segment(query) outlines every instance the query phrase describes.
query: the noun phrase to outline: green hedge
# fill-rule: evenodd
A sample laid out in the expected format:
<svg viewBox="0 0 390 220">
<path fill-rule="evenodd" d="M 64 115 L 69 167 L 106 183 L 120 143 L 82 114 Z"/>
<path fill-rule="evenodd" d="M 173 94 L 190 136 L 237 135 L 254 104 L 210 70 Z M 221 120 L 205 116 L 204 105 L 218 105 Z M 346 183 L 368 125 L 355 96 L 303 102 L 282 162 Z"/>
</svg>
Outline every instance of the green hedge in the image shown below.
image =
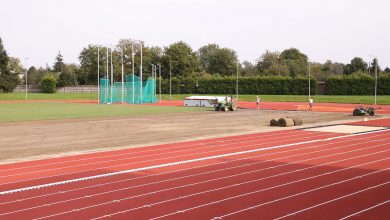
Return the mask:
<svg viewBox="0 0 390 220">
<path fill-rule="evenodd" d="M 245 77 L 239 78 L 239 94 L 260 94 L 283 95 L 303 95 L 307 94 L 308 88 L 308 78 L 277 77 L 268 76 L 266 77 Z M 172 94 L 236 94 L 236 78 L 232 77 L 219 77 L 217 78 L 190 78 L 182 79 L 172 78 Z M 169 79 L 162 80 L 162 93 L 169 94 Z M 317 92 L 317 82 L 315 79 L 311 79 L 311 94 L 315 95 Z"/>
<path fill-rule="evenodd" d="M 366 75 L 352 75 L 348 76 L 338 76 L 330 77 L 326 80 L 326 84 L 325 91 L 327 95 L 373 95 L 375 90 L 375 80 L 373 77 Z M 377 86 L 377 95 L 390 95 L 390 75 L 383 75 L 378 77 Z"/>
<path fill-rule="evenodd" d="M 57 82 L 54 76 L 50 75 L 47 75 L 42 78 L 41 83 L 42 91 L 45 93 L 55 93 L 56 91 L 56 84 Z"/>
</svg>

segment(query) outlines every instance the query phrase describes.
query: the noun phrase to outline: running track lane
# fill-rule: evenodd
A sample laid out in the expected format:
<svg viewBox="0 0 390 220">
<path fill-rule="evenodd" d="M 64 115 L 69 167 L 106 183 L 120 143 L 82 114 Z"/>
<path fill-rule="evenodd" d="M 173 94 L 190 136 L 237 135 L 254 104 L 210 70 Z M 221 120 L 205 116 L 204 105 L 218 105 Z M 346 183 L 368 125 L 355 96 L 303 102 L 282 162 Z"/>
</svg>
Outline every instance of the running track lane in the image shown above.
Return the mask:
<svg viewBox="0 0 390 220">
<path fill-rule="evenodd" d="M 291 143 L 291 141 L 300 142 L 332 137 L 339 135 L 331 133 L 312 132 L 300 130 L 288 130 L 280 132 L 272 132 L 231 137 L 207 140 L 196 142 L 187 142 L 170 145 L 163 145 L 141 148 L 135 148 L 126 150 L 109 152 L 108 155 L 98 154 L 83 155 L 78 158 L 73 156 L 66 160 L 66 158 L 60 158 L 58 160 L 44 160 L 38 162 L 26 163 L 22 163 L 18 165 L 7 166 L 3 166 L 0 172 L 0 191 L 4 191 L 15 188 L 21 188 L 29 186 L 80 178 L 87 176 L 91 176 L 149 166 L 204 157 L 254 149 L 263 148 Z M 283 139 L 279 138 L 282 135 Z"/>
<path fill-rule="evenodd" d="M 287 205 L 277 208 L 271 208 L 281 202 L 292 201 L 292 205 L 303 203 L 307 207 L 297 207 L 304 209 L 325 200 L 343 193 L 347 194 L 345 189 L 355 192 L 373 190 L 382 190 L 380 195 L 388 195 L 382 192 L 388 190 L 388 185 L 380 185 L 390 178 L 388 171 L 390 152 L 389 140 L 390 136 L 389 130 L 375 133 L 324 141 L 285 149 L 278 149 L 285 154 L 279 154 L 275 151 L 264 158 L 252 158 L 239 161 L 244 156 L 252 155 L 261 157 L 269 151 L 264 151 L 224 158 L 219 163 L 232 161 L 237 166 L 248 164 L 253 164 L 247 167 L 228 170 L 222 170 L 219 174 L 213 173 L 186 179 L 180 179 L 152 185 L 142 186 L 136 188 L 109 194 L 104 194 L 98 198 L 89 194 L 82 200 L 62 202 L 80 196 L 83 192 L 70 192 L 66 199 L 57 193 L 49 204 L 47 197 L 21 201 L 7 200 L 16 195 L 55 189 L 59 190 L 66 185 L 43 189 L 11 194 L 0 197 L 0 211 L 7 207 L 12 210 L 7 214 L 1 211 L 0 216 L 13 219 L 41 217 L 50 217 L 58 219 L 103 217 L 108 214 L 115 218 L 129 218 L 133 216 L 140 219 L 158 217 L 208 219 L 224 215 L 238 219 L 240 214 L 247 215 L 246 207 L 250 210 L 258 210 L 262 207 L 266 207 L 267 213 L 278 214 L 270 218 L 281 216 L 292 210 L 279 211 Z M 150 183 L 148 176 L 158 175 L 155 180 L 163 181 L 177 176 L 177 174 L 166 176 L 162 175 L 158 176 L 159 172 L 171 172 L 181 168 L 191 169 L 195 166 L 204 165 L 214 162 L 218 166 L 217 161 L 210 160 L 192 164 L 182 164 L 172 167 L 164 167 L 154 170 L 150 173 L 140 173 L 132 178 L 144 177 L 138 183 L 128 182 L 128 187 Z M 213 171 L 219 167 L 206 166 L 193 173 L 209 171 Z M 312 193 L 321 193 L 315 201 L 310 200 Z M 95 193 L 104 192 L 111 189 L 104 187 L 100 189 L 96 189 Z M 298 198 L 300 203 L 294 198 L 299 196 L 306 196 L 310 198 Z M 43 207 L 33 208 L 28 206 L 39 206 L 40 203 Z M 312 155 L 303 154 L 307 151 L 311 151 Z M 263 216 L 261 211 L 254 216 Z M 326 191 L 332 189 L 335 195 Z M 180 174 L 188 174 L 185 169 Z M 131 176 L 126 173 L 122 178 Z M 314 208 L 310 213 L 317 213 Z M 323 145 L 317 148 L 313 145 Z M 86 181 L 79 184 L 85 184 L 90 181 Z M 278 210 L 276 213 L 268 210 Z M 289 200 L 289 196 L 296 195 Z M 188 210 L 183 212 L 176 212 L 181 210 Z M 297 148 L 302 147 L 302 152 Z M 119 178 L 119 176 L 108 178 Z M 53 204 L 57 200 L 58 204 Z M 264 203 L 270 205 L 260 205 Z M 326 146 L 329 141 L 330 145 Z"/>
</svg>

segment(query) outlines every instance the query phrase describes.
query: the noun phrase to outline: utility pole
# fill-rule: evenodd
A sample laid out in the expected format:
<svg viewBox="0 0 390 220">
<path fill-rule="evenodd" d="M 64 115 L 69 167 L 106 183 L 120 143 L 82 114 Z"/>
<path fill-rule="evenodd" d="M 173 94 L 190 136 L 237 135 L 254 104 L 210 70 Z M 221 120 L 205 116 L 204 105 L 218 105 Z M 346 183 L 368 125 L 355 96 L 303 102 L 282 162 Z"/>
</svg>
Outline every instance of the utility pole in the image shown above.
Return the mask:
<svg viewBox="0 0 390 220">
<path fill-rule="evenodd" d="M 26 57 L 25 60 L 25 66 L 26 70 L 25 75 L 25 99 L 27 102 L 28 96 L 28 72 L 27 63 L 28 57 Z"/>
<path fill-rule="evenodd" d="M 239 69 L 239 62 L 237 59 L 236 72 L 236 99 L 238 99 L 238 83 Z"/>
<path fill-rule="evenodd" d="M 169 98 L 170 96 L 169 100 L 171 101 L 172 91 L 171 87 L 172 85 L 171 80 L 172 76 L 172 72 L 171 69 L 172 71 L 172 66 L 171 65 L 172 61 L 170 59 L 169 67 L 170 65 L 170 71 L 169 72 L 170 76 L 169 83 L 169 92 L 170 94 Z"/>
<path fill-rule="evenodd" d="M 375 56 L 375 62 L 376 60 L 375 65 L 375 99 L 374 97 L 375 101 L 374 99 L 375 103 L 375 107 L 377 104 L 377 76 L 378 62 L 377 58 Z"/>
<path fill-rule="evenodd" d="M 309 100 L 311 97 L 311 90 L 310 75 L 311 69 L 310 62 L 308 65 L 309 69 L 309 73 L 308 71 L 309 76 L 309 80 L 308 84 L 309 92 L 308 90 Z"/>
<path fill-rule="evenodd" d="M 121 93 L 121 97 L 122 99 L 121 102 L 123 105 L 124 101 L 124 67 L 123 52 L 123 46 L 122 44 L 121 51 L 121 91 L 122 89 Z"/>
<path fill-rule="evenodd" d="M 159 92 L 160 104 L 161 102 L 161 64 L 158 64 L 159 70 Z"/>
<path fill-rule="evenodd" d="M 142 88 L 143 86 L 143 79 L 142 74 L 143 58 L 143 44 L 144 43 L 140 42 L 140 101 L 142 105 L 143 101 L 143 90 L 142 92 L 143 88 Z"/>
<path fill-rule="evenodd" d="M 134 88 L 135 90 L 134 82 L 135 84 L 134 80 L 135 74 L 135 65 L 134 61 L 135 63 L 134 59 L 135 61 L 134 55 L 135 57 L 134 50 L 134 45 L 133 42 L 131 48 L 132 58 L 132 76 L 133 74 L 132 79 L 132 104 L 136 103 L 135 102 L 134 98 L 135 94 Z"/>
<path fill-rule="evenodd" d="M 98 44 L 98 53 L 97 51 L 98 57 L 98 65 L 97 69 L 98 75 L 97 73 L 98 77 L 97 75 L 98 85 L 98 104 L 100 104 L 100 47 Z M 75 85 L 75 82 L 74 83 Z"/>
</svg>

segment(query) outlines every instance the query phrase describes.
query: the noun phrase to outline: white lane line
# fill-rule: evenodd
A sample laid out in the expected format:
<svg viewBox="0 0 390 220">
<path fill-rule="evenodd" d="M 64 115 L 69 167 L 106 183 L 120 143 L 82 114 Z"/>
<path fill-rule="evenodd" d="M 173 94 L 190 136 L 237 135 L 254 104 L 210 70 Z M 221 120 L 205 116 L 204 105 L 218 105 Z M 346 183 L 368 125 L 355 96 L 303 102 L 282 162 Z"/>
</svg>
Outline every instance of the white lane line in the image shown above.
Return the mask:
<svg viewBox="0 0 390 220">
<path fill-rule="evenodd" d="M 194 162 L 207 160 L 221 158 L 231 156 L 244 154 L 262 151 L 273 149 L 283 148 L 305 144 L 318 142 L 325 141 L 322 139 L 316 139 L 318 140 L 313 140 L 295 143 L 282 145 L 271 147 L 256 149 L 244 151 L 225 154 L 207 157 L 188 160 L 176 162 L 157 165 L 150 166 L 121 171 L 91 176 L 62 181 L 39 185 L 10 190 L 0 192 L 0 195 L 3 195 L 11 193 L 20 192 L 28 190 L 32 190 L 37 189 L 59 185 L 83 181 L 117 175 L 142 171 L 163 167 L 172 166 L 185 163 L 190 163 Z M 359 136 L 363 134 L 347 134 L 349 135 L 339 136 L 331 140 L 337 139 L 351 137 Z M 369 133 L 379 133 L 384 131 L 382 130 L 378 131 L 368 132 Z"/>
<path fill-rule="evenodd" d="M 58 162 L 48 163 L 36 165 L 6 169 L 0 170 L 0 172 L 7 172 L 12 171 L 29 168 L 33 168 L 45 166 L 55 165 L 62 164 L 71 163 L 89 160 L 94 160 L 113 157 L 143 153 L 163 151 L 175 149 L 179 148 L 183 148 L 183 145 L 172 147 L 159 148 L 160 145 L 153 145 L 151 146 L 142 147 L 146 149 L 144 150 L 133 152 L 123 153 L 123 152 L 116 154 L 86 158 L 70 160 Z M 249 137 L 242 137 L 234 139 L 236 141 L 254 139 L 253 141 L 247 141 L 249 142 L 258 141 L 257 137 L 272 137 L 276 135 L 278 136 L 281 134 L 275 134 L 272 132 L 267 133 L 263 133 L 255 134 Z M 199 142 L 192 143 L 194 144 L 184 145 L 187 147 L 193 147 L 202 146 L 208 144 L 218 144 L 224 146 L 227 144 L 219 144 L 225 142 L 224 140 L 210 140 L 206 139 Z M 285 134 L 292 133 L 291 131 L 297 131 L 295 130 L 287 130 L 290 131 Z M 133 148 L 133 150 L 138 149 L 142 149 L 140 148 Z M 187 143 L 186 141 L 181 144 Z M 121 149 L 116 151 L 122 151 Z M 87 156 L 88 154 L 82 155 Z M 102 151 L 98 153 L 103 153 Z M 239 143 L 241 142 L 236 142 Z M 176 144 L 178 143 L 173 143 Z"/>
<path fill-rule="evenodd" d="M 102 167 L 86 170 L 76 171 L 72 172 L 64 173 L 48 176 L 34 178 L 26 179 L 0 184 L 0 186 L 7 185 L 41 179 L 45 179 L 55 177 L 66 176 L 71 174 L 84 173 L 90 171 L 96 171 L 102 169 L 109 169 L 137 164 L 142 164 L 148 162 L 162 161 L 170 159 L 177 159 L 183 157 L 198 155 L 209 153 L 214 153 L 224 151 L 235 150 L 243 148 L 247 148 L 256 146 L 260 146 L 263 144 L 255 144 L 257 145 L 242 146 L 229 148 L 225 148 L 217 150 L 206 152 L 198 152 L 196 153 L 177 156 L 161 158 L 141 161 L 134 162 Z M 274 149 L 275 147 L 263 147 L 265 148 L 256 149 L 253 152 L 264 150 Z M 292 145 L 291 146 L 299 144 L 312 143 L 312 141 L 306 141 L 302 142 L 298 142 L 297 144 L 288 144 L 288 146 Z M 229 152 L 228 154 L 216 155 L 216 158 L 225 157 L 225 155 L 230 156 Z M 287 145 L 280 145 L 275 148 L 287 147 Z M 244 153 L 251 153 L 252 150 L 248 150 L 246 151 L 241 151 Z M 279 140 L 272 143 L 284 142 L 286 140 Z M 118 171 L 116 172 L 109 173 L 106 175 L 110 175 L 113 173 L 120 173 L 123 171 Z M 76 167 L 85 166 L 85 164 L 81 164 L 83 165 L 72 166 L 72 168 Z M 207 158 L 204 160 L 213 159 L 213 156 Z M 68 167 L 56 168 L 60 170 Z M 98 174 L 99 177 L 107 174 Z M 324 139 L 319 139 L 314 141 L 320 141 Z M 128 173 L 126 169 L 123 173 Z M 83 178 L 76 178 L 79 179 L 85 179 Z M 203 160 L 201 157 L 199 160 Z M 134 170 L 129 172 L 135 172 Z M 295 139 L 289 139 L 292 140 L 297 140 Z M 161 153 L 157 156 L 162 155 Z M 134 169 L 138 171 L 141 170 Z M 42 171 L 37 171 L 37 173 Z M 41 185 L 46 185 L 45 183 Z M 271 142 L 266 143 L 270 144 Z M 297 138 L 298 140 L 301 138 Z M 117 161 L 119 160 L 114 160 Z M 180 163 L 182 162 L 177 162 Z M 116 175 L 118 174 L 113 174 Z M 63 182 L 65 181 L 60 181 Z"/>
<path fill-rule="evenodd" d="M 295 151 L 299 151 L 323 147 L 329 145 L 334 145 L 335 143 L 326 143 L 307 147 L 299 148 L 266 154 L 251 156 L 233 160 L 218 162 L 211 164 L 204 165 L 200 166 L 181 169 L 178 170 L 144 176 L 139 177 L 131 178 L 99 184 L 92 185 L 84 187 L 77 188 L 69 190 L 35 196 L 1 203 L 0 204 L 1 205 L 19 202 L 39 198 L 46 197 L 54 195 L 61 194 L 83 190 L 85 189 L 101 187 L 118 183 L 127 182 L 133 180 L 142 179 L 174 173 L 185 171 L 193 170 L 201 168 L 209 167 L 236 162 L 242 161 L 250 159 L 260 158 L 268 156 L 287 153 Z M 218 172 L 231 169 L 258 164 L 266 163 L 279 160 L 318 153 L 323 152 L 336 150 L 353 146 L 356 146 L 356 142 L 352 144 L 350 144 L 338 147 L 331 148 L 327 148 L 323 150 L 312 151 L 310 152 L 281 157 L 273 158 L 275 159 L 268 160 L 252 163 L 248 163 L 243 165 L 216 170 L 212 171 L 213 172 Z M 383 141 L 382 139 L 380 140 L 371 140 L 363 142 L 359 142 L 359 145 L 364 144 Z M 204 174 L 211 173 L 211 172 L 205 172 L 192 175 L 182 176 L 185 177 L 190 177 Z M 345 140 L 337 142 L 337 144 L 348 142 L 350 142 L 353 140 Z M 362 138 L 356 138 L 355 140 L 362 140 Z M 382 136 L 380 135 L 376 135 L 375 137 Z M 294 163 L 302 162 L 303 161 L 298 161 Z M 352 151 L 348 151 L 345 153 L 349 153 Z M 332 155 L 327 156 L 334 156 L 334 154 L 330 154 Z M 362 150 L 368 148 L 361 148 Z M 313 159 L 319 159 L 318 158 L 311 158 Z"/>
<path fill-rule="evenodd" d="M 362 213 L 370 210 L 380 206 L 385 205 L 388 203 L 390 203 L 390 200 L 386 200 L 388 201 L 383 202 L 371 207 L 365 209 L 360 211 L 347 216 L 340 219 L 341 220 L 343 220 L 353 217 Z"/>
<path fill-rule="evenodd" d="M 191 197 L 212 192 L 223 190 L 244 185 L 261 181 L 268 179 L 298 172 L 324 166 L 342 161 L 359 158 L 365 157 L 381 153 L 384 151 L 379 152 L 374 153 L 367 155 L 363 155 L 352 158 L 344 159 L 339 161 L 335 161 L 319 165 L 313 167 L 309 167 L 278 174 L 257 179 L 230 185 L 218 188 L 191 194 L 157 202 L 152 204 L 147 204 L 134 208 L 118 212 L 119 213 L 124 213 L 136 210 L 161 204 Z M 200 182 L 179 186 L 138 195 L 128 197 L 115 200 L 118 201 L 124 201 L 141 197 L 149 195 L 153 195 L 159 193 L 178 189 L 188 187 L 190 187 L 201 184 L 229 178 L 233 176 L 240 176 L 240 174 L 236 174 L 229 176 L 223 177 L 212 180 L 208 180 Z M 366 165 L 386 160 L 389 158 L 379 160 L 357 165 L 353 167 L 341 169 L 312 177 L 307 178 L 295 181 L 285 184 L 279 185 L 279 187 L 319 177 L 346 170 L 352 169 L 352 168 Z M 90 206 L 79 208 L 80 211 L 97 207 L 107 205 L 114 203 L 114 201 L 109 201 L 103 203 L 97 204 Z M 67 211 L 44 217 L 53 217 L 70 213 L 75 211 L 72 210 Z M 263 189 L 262 191 L 269 190 L 267 189 Z M 272 189 L 276 187 L 274 187 L 268 188 Z M 109 214 L 112 215 L 117 215 L 115 214 Z"/>
<path fill-rule="evenodd" d="M 321 203 L 317 204 L 301 210 L 294 212 L 288 214 L 277 218 L 274 220 L 278 220 L 286 218 L 303 212 L 313 209 L 317 207 L 331 203 L 348 197 L 364 192 L 370 190 L 383 186 L 384 186 L 390 183 L 390 181 L 383 183 L 360 190 L 346 195 Z"/>
<path fill-rule="evenodd" d="M 168 159 L 174 159 L 182 157 L 189 156 L 197 155 L 207 153 L 212 153 L 229 150 L 234 150 L 238 149 L 258 146 L 262 146 L 265 144 L 275 144 L 282 141 L 278 139 L 277 141 L 273 141 L 262 143 L 255 144 L 236 147 L 225 148 L 217 150 L 213 150 L 213 148 L 219 148 L 225 145 L 221 144 L 217 146 L 213 147 L 206 146 L 205 149 L 209 149 L 213 151 L 201 152 L 196 153 L 177 156 L 161 158 L 157 159 L 145 160 L 136 162 L 126 163 L 116 165 L 100 167 L 95 167 L 92 169 L 72 172 L 62 173 L 61 174 L 28 179 L 24 179 L 20 181 L 9 182 L 0 184 L 0 186 L 29 181 L 39 179 L 44 179 L 52 177 L 65 176 L 71 174 L 81 173 L 91 171 L 95 171 L 101 169 L 112 169 L 112 168 L 125 166 L 147 162 L 151 162 Z M 59 170 L 70 168 L 82 167 L 84 166 L 101 164 L 113 162 L 124 161 L 129 160 L 129 158 L 124 158 L 122 159 L 118 159 L 102 161 L 90 163 L 87 163 L 75 165 L 42 170 L 13 174 L 2 176 L 0 178 L 4 178 L 29 174 L 43 173 L 43 172 Z M 194 149 L 191 148 L 178 151 L 162 153 L 142 156 L 138 157 L 130 158 L 132 159 L 136 159 L 152 157 L 155 158 L 162 155 L 183 152 L 198 150 L 203 149 L 203 148 Z M 303 139 L 301 137 L 297 138 L 290 139 L 293 141 Z M 329 133 L 324 135 L 318 135 L 318 137 L 329 136 Z M 236 144 L 242 144 L 247 142 L 240 142 Z M 293 135 L 293 137 L 297 137 L 297 135 Z M 283 137 L 289 137 L 288 135 Z"/>
<path fill-rule="evenodd" d="M 144 196 L 173 190 L 202 184 L 230 178 L 255 173 L 262 171 L 274 169 L 281 167 L 288 166 L 292 164 L 296 164 L 322 158 L 360 151 L 373 148 L 380 146 L 381 145 L 376 145 L 362 149 L 358 149 L 351 151 L 346 152 L 342 152 L 330 155 L 298 161 L 290 164 L 285 164 L 263 168 L 257 170 L 253 170 L 233 175 L 216 178 L 176 187 L 169 188 L 162 190 L 147 193 L 120 199 L 114 200 L 113 202 L 137 198 Z M 168 182 L 174 180 L 182 179 L 185 177 L 180 177 L 169 180 L 164 180 L 152 183 L 150 183 L 118 189 L 95 194 L 92 194 L 84 196 L 61 201 L 57 202 L 44 204 L 37 206 L 17 210 L 5 213 L 0 213 L 0 216 L 8 215 L 30 210 L 36 209 L 48 206 L 56 205 L 83 199 L 100 196 L 112 193 L 141 187 L 161 183 Z M 267 177 L 262 178 L 254 181 L 246 181 L 245 184 L 275 177 L 303 171 L 341 162 L 354 159 L 361 158 L 377 154 L 382 153 L 381 151 L 375 153 L 357 156 L 327 163 L 310 167 L 299 169 Z M 208 173 L 212 173 L 216 171 L 205 172 Z M 94 207 L 99 206 L 99 204 L 92 206 Z M 197 174 L 191 176 L 197 176 Z M 244 184 L 244 183 L 240 183 L 240 185 Z"/>
<path fill-rule="evenodd" d="M 227 215 L 219 216 L 214 218 L 222 219 L 226 217 L 230 216 L 246 211 L 254 209 L 259 207 L 291 198 L 301 195 L 316 191 L 336 185 L 365 177 L 371 175 L 382 172 L 386 171 L 390 168 L 387 169 L 374 171 L 370 173 L 358 176 L 345 180 L 337 182 L 305 191 L 288 196 L 273 200 L 263 203 L 230 213 L 226 214 Z M 337 172 L 370 164 L 380 161 L 388 160 L 388 158 L 380 160 L 374 161 L 365 164 L 361 164 L 356 166 L 343 169 L 332 172 L 319 175 L 287 183 L 252 192 L 231 197 L 220 200 L 215 201 L 190 208 L 184 210 L 180 210 L 181 212 L 185 212 L 196 209 L 231 200 L 257 193 L 277 188 L 295 183 L 304 181 Z M 179 213 L 178 212 L 172 213 L 154 218 L 152 218 L 153 220 L 163 218 L 177 214 Z M 98 217 L 94 219 L 99 219 Z"/>
</svg>

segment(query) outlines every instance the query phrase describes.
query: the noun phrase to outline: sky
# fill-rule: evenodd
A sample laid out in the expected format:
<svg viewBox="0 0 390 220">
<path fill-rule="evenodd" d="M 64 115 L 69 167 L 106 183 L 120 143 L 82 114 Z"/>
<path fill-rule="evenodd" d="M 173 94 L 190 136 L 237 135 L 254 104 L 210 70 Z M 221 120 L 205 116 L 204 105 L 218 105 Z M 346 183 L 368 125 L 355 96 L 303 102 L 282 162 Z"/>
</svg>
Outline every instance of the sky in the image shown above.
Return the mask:
<svg viewBox="0 0 390 220">
<path fill-rule="evenodd" d="M 78 56 L 82 49 L 91 44 L 116 44 L 119 39 L 130 38 L 144 41 L 146 45 L 164 47 L 181 40 L 187 43 L 195 50 L 210 43 L 216 43 L 223 47 L 231 48 L 236 51 L 240 60 L 254 62 L 267 50 L 280 51 L 293 47 L 308 55 L 310 61 L 323 62 L 330 60 L 336 62 L 349 63 L 353 57 L 361 57 L 367 62 L 374 57 L 378 58 L 380 67 L 390 67 L 390 1 L 385 0 L 217 0 L 20 0 L 0 0 L 0 36 L 9 55 L 20 59 L 24 65 L 27 56 L 27 66 L 52 66 L 56 56 L 60 50 L 66 63 L 78 63 Z"/>
</svg>

